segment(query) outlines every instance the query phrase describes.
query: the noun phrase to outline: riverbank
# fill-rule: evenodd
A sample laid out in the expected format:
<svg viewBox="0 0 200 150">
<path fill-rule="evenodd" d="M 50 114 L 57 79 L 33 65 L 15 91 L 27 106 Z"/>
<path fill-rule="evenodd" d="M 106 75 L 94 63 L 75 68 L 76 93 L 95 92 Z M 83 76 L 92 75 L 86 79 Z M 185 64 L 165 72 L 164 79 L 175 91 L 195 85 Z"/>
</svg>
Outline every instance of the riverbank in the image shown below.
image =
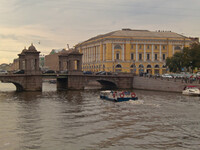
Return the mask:
<svg viewBox="0 0 200 150">
<path fill-rule="evenodd" d="M 196 82 L 191 83 L 185 82 L 180 79 L 179 80 L 171 79 L 155 78 L 144 77 L 134 76 L 133 84 L 133 88 L 135 89 L 148 90 L 158 91 L 173 92 L 182 92 L 183 88 L 189 85 L 194 85 L 200 88 L 200 84 L 199 84 Z"/>
</svg>

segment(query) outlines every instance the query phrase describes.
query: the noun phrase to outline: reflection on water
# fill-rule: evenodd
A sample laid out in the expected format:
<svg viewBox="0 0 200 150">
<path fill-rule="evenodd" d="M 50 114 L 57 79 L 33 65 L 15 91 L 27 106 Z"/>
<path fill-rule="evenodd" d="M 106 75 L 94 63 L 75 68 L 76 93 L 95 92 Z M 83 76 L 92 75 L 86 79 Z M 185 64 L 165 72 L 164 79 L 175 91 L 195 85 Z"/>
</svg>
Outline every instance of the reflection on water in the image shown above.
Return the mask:
<svg viewBox="0 0 200 150">
<path fill-rule="evenodd" d="M 139 98 L 139 101 L 133 101 L 118 103 L 103 100 L 99 99 L 99 90 L 71 91 L 56 92 L 55 84 L 43 84 L 44 92 L 25 92 L 17 93 L 9 85 L 5 85 L 0 84 L 0 145 L 0 149 L 10 150 L 15 149 L 25 150 L 30 149 L 52 150 L 59 149 L 71 149 L 75 150 L 82 149 L 82 150 L 89 149 L 111 149 L 115 150 L 128 149 L 184 149 L 199 149 L 200 145 L 200 97 L 191 97 L 183 96 L 178 93 L 156 92 L 139 90 L 135 91 Z M 5 92 L 6 86 L 9 90 Z"/>
</svg>

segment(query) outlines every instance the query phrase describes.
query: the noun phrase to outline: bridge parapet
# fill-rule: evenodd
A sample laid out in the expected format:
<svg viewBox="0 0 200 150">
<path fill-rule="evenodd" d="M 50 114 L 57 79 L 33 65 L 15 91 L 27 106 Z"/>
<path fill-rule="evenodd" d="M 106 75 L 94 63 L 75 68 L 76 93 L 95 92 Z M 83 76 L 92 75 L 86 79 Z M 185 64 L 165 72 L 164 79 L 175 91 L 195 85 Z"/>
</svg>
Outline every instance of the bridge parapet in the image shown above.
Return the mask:
<svg viewBox="0 0 200 150">
<path fill-rule="evenodd" d="M 84 89 L 84 88 L 88 83 L 88 82 L 92 81 L 96 81 L 100 83 L 104 88 L 112 88 L 127 89 L 131 89 L 133 86 L 133 76 L 113 75 L 80 75 L 76 74 L 78 75 L 67 75 L 67 77 L 66 78 L 60 77 L 58 75 L 57 82 L 57 88 L 60 89 L 73 89 L 77 90 Z"/>
<path fill-rule="evenodd" d="M 42 91 L 42 76 L 40 75 L 32 75 L 18 74 L 14 74 L 12 75 L 2 75 L 1 74 L 0 79 L 2 82 L 13 83 L 16 87 L 16 91 Z"/>
</svg>

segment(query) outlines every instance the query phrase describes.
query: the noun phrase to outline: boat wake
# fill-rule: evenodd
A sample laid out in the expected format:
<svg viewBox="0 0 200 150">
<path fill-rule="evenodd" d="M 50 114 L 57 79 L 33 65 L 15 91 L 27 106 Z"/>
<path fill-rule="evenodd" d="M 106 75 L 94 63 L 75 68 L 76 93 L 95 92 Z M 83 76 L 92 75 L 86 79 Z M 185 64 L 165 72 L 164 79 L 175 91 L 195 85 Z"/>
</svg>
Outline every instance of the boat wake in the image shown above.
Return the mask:
<svg viewBox="0 0 200 150">
<path fill-rule="evenodd" d="M 132 101 L 134 100 L 130 100 L 128 101 L 127 102 L 127 103 L 135 105 L 140 105 L 144 104 L 144 101 L 142 100 L 138 100 Z"/>
</svg>

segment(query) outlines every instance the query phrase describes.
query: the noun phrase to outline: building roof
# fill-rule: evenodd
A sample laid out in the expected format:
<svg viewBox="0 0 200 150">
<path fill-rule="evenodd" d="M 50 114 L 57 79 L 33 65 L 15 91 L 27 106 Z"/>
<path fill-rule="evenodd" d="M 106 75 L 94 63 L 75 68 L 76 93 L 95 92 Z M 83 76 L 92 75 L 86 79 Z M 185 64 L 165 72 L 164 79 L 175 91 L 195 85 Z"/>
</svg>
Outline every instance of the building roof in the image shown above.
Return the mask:
<svg viewBox="0 0 200 150">
<path fill-rule="evenodd" d="M 157 31 L 141 30 L 125 29 L 121 29 L 123 30 L 119 30 L 104 34 L 93 37 L 83 42 L 84 44 L 84 42 L 88 42 L 90 41 L 99 39 L 109 37 L 123 37 L 132 38 L 136 37 L 141 38 L 188 38 L 184 36 L 176 33 L 175 32 L 167 31 Z"/>
<path fill-rule="evenodd" d="M 63 51 L 61 52 L 59 56 L 67 56 L 72 54 L 75 55 L 82 55 L 78 50 L 74 49 L 69 49 L 71 50 Z"/>
</svg>

